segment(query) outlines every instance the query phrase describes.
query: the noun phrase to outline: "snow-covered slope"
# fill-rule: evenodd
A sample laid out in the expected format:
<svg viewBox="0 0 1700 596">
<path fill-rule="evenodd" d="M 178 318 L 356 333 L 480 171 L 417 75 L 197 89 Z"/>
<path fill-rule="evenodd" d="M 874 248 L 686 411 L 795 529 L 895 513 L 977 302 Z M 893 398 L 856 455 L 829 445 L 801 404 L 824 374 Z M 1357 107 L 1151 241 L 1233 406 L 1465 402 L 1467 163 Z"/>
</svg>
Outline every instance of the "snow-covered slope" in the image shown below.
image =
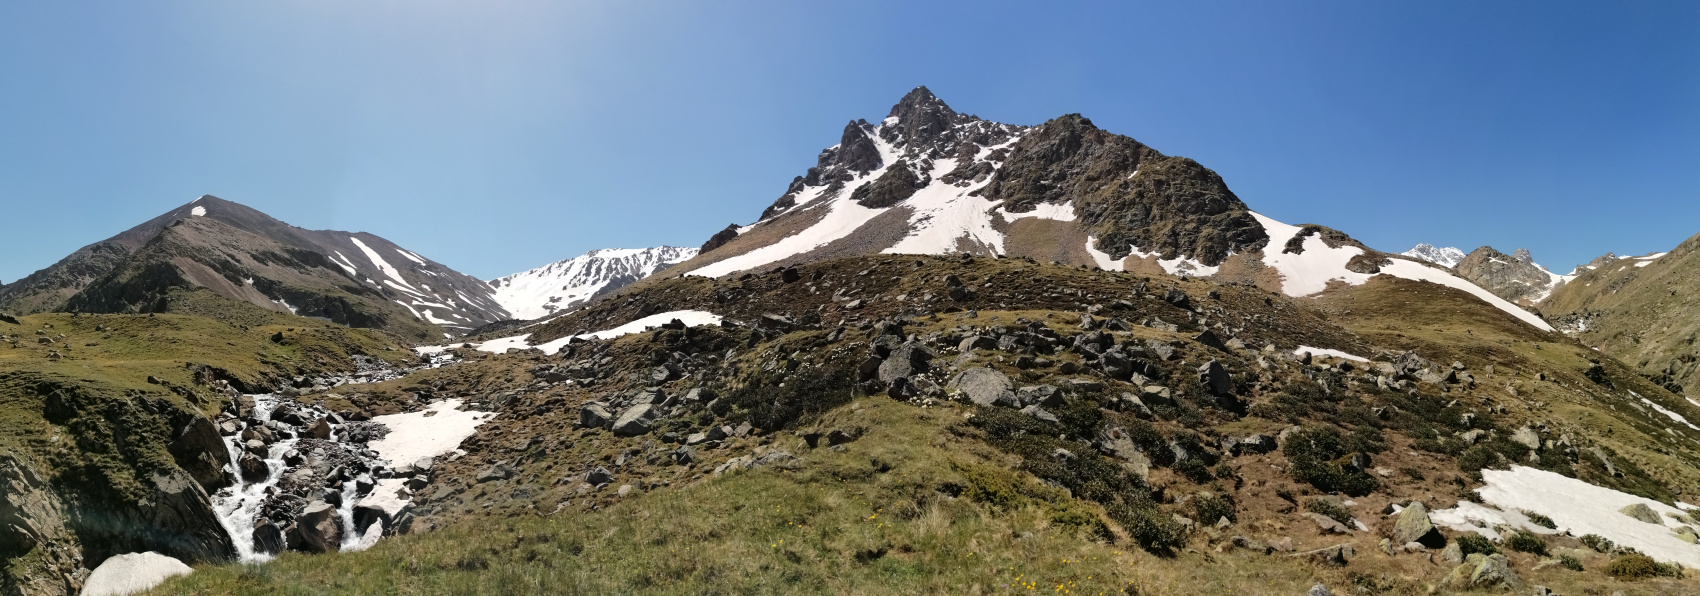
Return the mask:
<svg viewBox="0 0 1700 596">
<path fill-rule="evenodd" d="M 1438 247 L 1425 243 L 1420 243 L 1411 249 L 1401 254 L 1450 268 L 1456 266 L 1467 254 L 1463 251 L 1455 247 Z"/>
<path fill-rule="evenodd" d="M 663 246 L 643 249 L 606 249 L 593 251 L 587 254 L 488 282 L 498 303 L 516 318 L 531 320 L 570 310 L 596 296 L 619 288 L 698 255 L 698 249 Z"/>
</svg>

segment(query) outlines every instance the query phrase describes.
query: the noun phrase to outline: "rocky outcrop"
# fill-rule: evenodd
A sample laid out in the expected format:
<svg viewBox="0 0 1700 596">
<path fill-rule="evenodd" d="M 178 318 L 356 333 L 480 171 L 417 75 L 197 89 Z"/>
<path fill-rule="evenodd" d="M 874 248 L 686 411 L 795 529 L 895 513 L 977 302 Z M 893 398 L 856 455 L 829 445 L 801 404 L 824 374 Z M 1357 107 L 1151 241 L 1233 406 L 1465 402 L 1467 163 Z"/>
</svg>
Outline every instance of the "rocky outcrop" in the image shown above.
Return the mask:
<svg viewBox="0 0 1700 596">
<path fill-rule="evenodd" d="M 1555 275 L 1534 263 L 1527 249 L 1518 249 L 1514 255 L 1506 255 L 1488 246 L 1482 246 L 1471 252 L 1456 264 L 1456 269 L 1459 276 L 1513 303 L 1530 304 L 1540 301 L 1550 294 L 1559 281 Z"/>
<path fill-rule="evenodd" d="M 1166 156 L 1132 139 L 1104 131 L 1076 113 L 1037 126 L 1009 148 L 1009 157 L 982 192 L 985 197 L 1003 201 L 1005 211 L 1024 213 L 1043 203 L 1072 204 L 1090 234 L 1098 240 L 1096 248 L 1117 260 L 1127 257 L 1133 247 L 1169 259 L 1188 255 L 1210 266 L 1219 264 L 1230 252 L 1243 252 L 1261 247 L 1269 239 L 1244 203 L 1230 191 L 1219 175 L 1188 158 Z"/>
<path fill-rule="evenodd" d="M 63 595 L 76 594 L 86 571 L 81 568 L 76 538 L 66 525 L 67 519 L 62 502 L 47 486 L 45 481 L 21 455 L 0 450 L 0 561 L 17 562 L 0 567 L 0 594 L 26 594 Z"/>
<path fill-rule="evenodd" d="M 738 237 L 739 225 L 733 223 L 715 234 L 699 248 L 699 254 L 709 252 L 724 245 L 734 239 Z"/>
<path fill-rule="evenodd" d="M 224 444 L 217 428 L 209 418 L 198 414 L 184 412 L 174 438 L 168 449 L 178 465 L 190 474 L 208 493 L 232 484 L 230 479 L 224 470 L 231 464 L 229 451 Z"/>
</svg>

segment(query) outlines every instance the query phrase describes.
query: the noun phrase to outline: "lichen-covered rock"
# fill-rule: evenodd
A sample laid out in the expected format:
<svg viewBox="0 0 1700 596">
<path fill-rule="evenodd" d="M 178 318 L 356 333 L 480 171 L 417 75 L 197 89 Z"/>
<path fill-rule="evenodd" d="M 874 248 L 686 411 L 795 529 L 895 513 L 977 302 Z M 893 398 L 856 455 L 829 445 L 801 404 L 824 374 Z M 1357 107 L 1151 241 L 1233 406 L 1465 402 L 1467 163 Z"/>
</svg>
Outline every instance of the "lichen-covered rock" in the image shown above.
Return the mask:
<svg viewBox="0 0 1700 596">
<path fill-rule="evenodd" d="M 1002 406 L 1016 408 L 1021 407 L 1012 389 L 1013 385 L 1008 377 L 995 369 L 980 367 L 966 369 L 960 373 L 951 381 L 950 386 L 958 390 L 972 402 L 982 406 Z"/>
<path fill-rule="evenodd" d="M 1636 503 L 1631 505 L 1624 507 L 1619 510 L 1623 514 L 1642 522 L 1662 525 L 1663 522 L 1659 515 L 1644 503 Z"/>
<path fill-rule="evenodd" d="M 1430 521 L 1425 504 L 1418 502 L 1413 502 L 1397 514 L 1392 537 L 1392 543 L 1401 545 L 1412 543 L 1419 543 L 1428 548 L 1441 548 L 1447 541 Z"/>
</svg>

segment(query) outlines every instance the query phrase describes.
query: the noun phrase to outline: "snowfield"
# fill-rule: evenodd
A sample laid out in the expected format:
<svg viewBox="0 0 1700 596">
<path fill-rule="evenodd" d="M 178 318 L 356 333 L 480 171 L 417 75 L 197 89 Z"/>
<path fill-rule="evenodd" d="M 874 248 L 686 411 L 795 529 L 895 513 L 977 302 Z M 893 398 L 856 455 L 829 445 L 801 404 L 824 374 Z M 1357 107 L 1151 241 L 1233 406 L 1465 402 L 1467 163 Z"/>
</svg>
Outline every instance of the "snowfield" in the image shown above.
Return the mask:
<svg viewBox="0 0 1700 596">
<path fill-rule="evenodd" d="M 719 325 L 723 317 L 706 311 L 682 310 L 661 313 L 644 317 L 614 328 L 596 332 L 562 338 L 534 346 L 528 343 L 529 334 L 506 337 L 486 341 L 472 346 L 477 350 L 500 354 L 510 349 L 524 350 L 535 347 L 550 355 L 556 354 L 574 338 L 593 339 L 609 339 L 658 327 L 676 318 L 688 326 Z M 459 345 L 429 346 L 413 348 L 415 352 L 422 355 L 436 354 Z"/>
<path fill-rule="evenodd" d="M 1683 514 L 1682 510 L 1653 500 L 1594 485 L 1555 473 L 1522 466 L 1514 466 L 1509 470 L 1481 470 L 1486 486 L 1477 490 L 1485 505 L 1462 501 L 1456 508 L 1432 512 L 1431 521 L 1458 531 L 1473 531 L 1495 539 L 1499 534 L 1492 527 L 1500 524 L 1526 528 L 1538 533 L 1551 534 L 1555 532 L 1529 523 L 1518 511 L 1526 510 L 1552 518 L 1558 529 L 1576 536 L 1598 534 L 1619 545 L 1632 547 L 1655 559 L 1694 568 L 1700 567 L 1700 548 L 1677 537 L 1672 529 L 1679 525 L 1665 514 Z M 1645 505 L 1660 515 L 1663 524 L 1649 524 L 1624 515 L 1618 510 L 1637 503 Z M 1475 525 L 1475 520 L 1485 524 L 1486 528 Z"/>
<path fill-rule="evenodd" d="M 425 457 L 435 457 L 455 450 L 465 438 L 472 435 L 477 427 L 495 415 L 487 412 L 460 411 L 461 400 L 449 399 L 432 404 L 425 409 L 417 412 L 373 417 L 375 421 L 383 424 L 391 430 L 384 438 L 370 443 L 369 447 L 382 458 L 396 465 L 412 464 Z"/>
</svg>

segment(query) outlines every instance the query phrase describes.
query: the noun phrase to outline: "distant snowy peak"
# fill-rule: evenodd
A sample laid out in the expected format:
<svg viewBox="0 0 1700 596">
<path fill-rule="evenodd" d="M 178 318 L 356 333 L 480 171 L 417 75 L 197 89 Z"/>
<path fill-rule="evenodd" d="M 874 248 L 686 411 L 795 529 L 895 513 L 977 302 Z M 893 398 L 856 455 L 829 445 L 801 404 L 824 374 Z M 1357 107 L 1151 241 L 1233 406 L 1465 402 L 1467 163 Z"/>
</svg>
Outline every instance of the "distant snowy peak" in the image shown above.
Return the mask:
<svg viewBox="0 0 1700 596">
<path fill-rule="evenodd" d="M 574 309 L 595 297 L 642 279 L 673 265 L 695 257 L 700 249 L 663 246 L 643 249 L 601 249 L 587 254 L 488 282 L 498 303 L 516 318 L 530 320 L 542 318 Z"/>
<path fill-rule="evenodd" d="M 1401 254 L 1411 257 L 1444 266 L 1449 268 L 1454 267 L 1465 258 L 1466 252 L 1454 247 L 1437 247 L 1424 242 Z"/>
</svg>

